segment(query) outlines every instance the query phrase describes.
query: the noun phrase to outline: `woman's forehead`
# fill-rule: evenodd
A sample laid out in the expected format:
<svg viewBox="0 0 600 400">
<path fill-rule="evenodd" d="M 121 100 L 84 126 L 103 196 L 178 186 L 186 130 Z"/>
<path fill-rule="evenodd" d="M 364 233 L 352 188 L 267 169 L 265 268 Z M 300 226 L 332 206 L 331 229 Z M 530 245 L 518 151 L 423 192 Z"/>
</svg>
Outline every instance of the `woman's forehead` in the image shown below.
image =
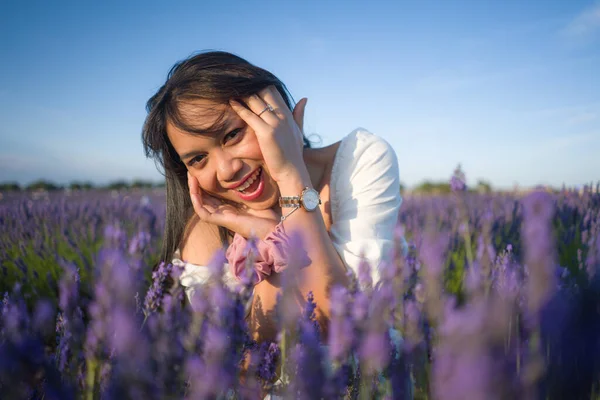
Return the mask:
<svg viewBox="0 0 600 400">
<path fill-rule="evenodd" d="M 185 125 L 193 127 L 198 130 L 212 130 L 216 124 L 223 124 L 228 120 L 233 118 L 235 113 L 229 105 L 218 103 L 204 99 L 195 99 L 193 100 L 187 100 L 178 102 L 178 110 L 182 121 Z"/>
</svg>

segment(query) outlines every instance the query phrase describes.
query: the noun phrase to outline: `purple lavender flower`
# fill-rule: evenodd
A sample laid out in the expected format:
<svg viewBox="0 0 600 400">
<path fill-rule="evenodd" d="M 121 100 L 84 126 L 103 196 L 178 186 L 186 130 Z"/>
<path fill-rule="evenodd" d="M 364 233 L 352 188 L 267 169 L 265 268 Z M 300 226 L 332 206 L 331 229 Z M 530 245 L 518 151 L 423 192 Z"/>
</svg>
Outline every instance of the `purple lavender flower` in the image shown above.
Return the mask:
<svg viewBox="0 0 600 400">
<path fill-rule="evenodd" d="M 314 326 L 310 321 L 303 320 L 300 324 L 299 331 L 299 338 L 298 342 L 293 349 L 291 357 L 295 370 L 291 383 L 288 388 L 288 395 L 292 396 L 299 399 L 318 399 L 323 397 L 323 392 L 325 384 L 324 353 L 319 341 L 319 335 Z"/>
<path fill-rule="evenodd" d="M 317 335 L 320 335 L 320 327 L 317 320 L 316 321 L 316 316 L 315 311 L 317 306 L 314 300 L 314 296 L 312 291 L 310 291 L 307 296 L 307 300 L 304 306 L 302 315 L 302 319 L 307 322 L 312 323 L 314 330 Z"/>
<path fill-rule="evenodd" d="M 277 371 L 277 364 L 279 361 L 281 356 L 281 352 L 277 343 L 273 342 L 265 342 L 260 344 L 260 351 L 259 349 L 260 361 L 257 371 L 258 376 L 264 383 L 271 382 L 275 379 Z"/>
<path fill-rule="evenodd" d="M 347 359 L 354 340 L 354 325 L 347 312 L 347 305 L 349 301 L 347 290 L 343 287 L 337 285 L 332 288 L 330 295 L 330 307 L 331 315 L 329 327 L 328 343 L 329 351 L 329 356 L 332 361 L 336 363 L 341 363 Z"/>
<path fill-rule="evenodd" d="M 147 317 L 151 313 L 157 311 L 161 305 L 162 299 L 164 295 L 164 285 L 173 268 L 172 264 L 166 264 L 162 261 L 156 270 L 152 274 L 152 284 L 146 295 L 144 303 L 144 313 Z"/>
<path fill-rule="evenodd" d="M 417 302 L 409 300 L 404 303 L 404 320 L 405 346 L 408 352 L 410 352 L 424 340 L 422 328 L 422 313 Z"/>
<path fill-rule="evenodd" d="M 444 269 L 444 254 L 448 246 L 448 236 L 444 235 L 436 235 L 430 232 L 424 238 L 419 254 L 424 266 L 422 283 L 425 287 L 425 308 L 430 320 L 437 322 L 441 316 L 443 311 L 443 302 L 444 290 L 442 284 L 442 276 Z"/>
<path fill-rule="evenodd" d="M 132 255 L 143 252 L 149 245 L 151 241 L 151 236 L 149 232 L 141 231 L 134 235 L 132 239 L 130 240 L 128 252 Z"/>
<path fill-rule="evenodd" d="M 523 199 L 523 210 L 524 220 L 522 232 L 525 249 L 525 262 L 529 272 L 528 291 L 528 307 L 530 312 L 534 314 L 540 310 L 552 295 L 556 286 L 556 281 L 554 273 L 556 265 L 556 259 L 554 243 L 551 227 L 551 219 L 554 213 L 554 204 L 549 194 L 542 192 L 535 192 Z"/>
<path fill-rule="evenodd" d="M 368 315 L 369 309 L 369 305 L 370 301 L 368 296 L 363 292 L 357 292 L 355 295 L 353 304 L 351 312 L 352 312 L 352 318 L 356 321 L 364 322 Z"/>
<path fill-rule="evenodd" d="M 200 357 L 193 355 L 186 360 L 185 371 L 188 377 L 189 387 L 187 393 L 187 399 L 204 399 L 211 398 L 216 395 L 211 387 L 215 379 L 218 379 L 218 376 L 212 376 L 207 373 L 207 367 Z"/>
<path fill-rule="evenodd" d="M 59 305 L 62 311 L 66 313 L 71 314 L 77 306 L 79 295 L 79 286 L 80 280 L 78 268 L 73 263 L 63 262 L 62 264 L 64 272 L 62 278 L 59 283 Z"/>
<path fill-rule="evenodd" d="M 381 331 L 373 330 L 367 332 L 365 336 L 363 337 L 359 352 L 361 363 L 367 373 L 371 374 L 384 369 L 390 360 L 391 347 L 390 346 L 390 339 L 386 330 Z"/>
<path fill-rule="evenodd" d="M 373 286 L 372 267 L 368 261 L 364 257 L 364 255 L 361 255 L 361 262 L 359 263 L 358 274 L 358 282 L 360 286 L 361 290 L 368 291 L 372 290 Z"/>
<path fill-rule="evenodd" d="M 54 331 L 54 324 L 56 312 L 54 305 L 48 300 L 44 299 L 37 302 L 32 319 L 33 331 L 36 332 L 42 336 L 45 336 Z"/>
<path fill-rule="evenodd" d="M 469 303 L 457 309 L 451 301 L 446 306 L 443 322 L 439 327 L 439 344 L 436 349 L 432 373 L 433 396 L 448 399 L 495 399 L 514 398 L 519 389 L 516 385 L 516 362 L 512 348 L 506 348 L 506 340 L 512 308 L 509 303 L 493 296 L 484 301 L 480 300 Z"/>
<path fill-rule="evenodd" d="M 465 175 L 460 165 L 455 169 L 455 170 L 450 180 L 450 187 L 453 192 L 462 192 L 466 191 L 467 188 Z"/>
<path fill-rule="evenodd" d="M 104 231 L 105 245 L 108 247 L 113 247 L 119 249 L 124 249 L 126 245 L 127 235 L 125 231 L 117 224 L 110 224 L 105 227 Z"/>
</svg>

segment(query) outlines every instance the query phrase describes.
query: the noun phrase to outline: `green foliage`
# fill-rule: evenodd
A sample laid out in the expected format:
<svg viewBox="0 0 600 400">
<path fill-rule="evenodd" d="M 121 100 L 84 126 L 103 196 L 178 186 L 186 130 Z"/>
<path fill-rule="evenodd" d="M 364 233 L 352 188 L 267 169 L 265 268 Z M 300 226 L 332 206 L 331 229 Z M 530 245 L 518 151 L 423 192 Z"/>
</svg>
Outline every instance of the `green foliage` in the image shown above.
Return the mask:
<svg viewBox="0 0 600 400">
<path fill-rule="evenodd" d="M 69 189 L 74 190 L 90 190 L 94 188 L 94 187 L 93 183 L 89 182 L 73 182 L 69 184 Z"/>
<path fill-rule="evenodd" d="M 456 296 L 460 303 L 460 301 L 463 295 L 463 284 L 466 262 L 466 249 L 462 243 L 461 246 L 450 252 L 446 261 L 445 276 L 445 283 L 446 291 Z"/>
<path fill-rule="evenodd" d="M 129 184 L 126 181 L 122 180 L 117 180 L 119 181 L 114 181 L 110 183 L 106 186 L 106 189 L 113 190 L 121 190 L 129 188 Z"/>
<path fill-rule="evenodd" d="M 26 190 L 31 191 L 41 190 L 46 191 L 53 191 L 57 190 L 61 188 L 60 186 L 51 182 L 44 180 L 37 180 L 26 186 Z"/>
<path fill-rule="evenodd" d="M 19 194 L 24 197 L 11 205 L 13 212 L 0 216 L 5 229 L 0 231 L 0 294 L 12 291 L 16 284 L 20 285 L 28 305 L 32 306 L 37 299 L 44 298 L 55 301 L 58 293 L 57 283 L 63 274 L 65 263 L 73 266 L 79 270 L 82 297 L 91 298 L 97 256 L 104 243 L 104 232 L 107 225 L 118 224 L 125 234 L 124 245 L 127 253 L 130 241 L 137 232 L 146 231 L 152 236 L 148 252 L 144 249 L 142 261 L 144 265 L 155 266 L 159 261 L 158 251 L 162 237 L 156 233 L 162 230 L 160 223 L 153 227 L 151 220 L 156 219 L 154 212 L 140 207 L 140 193 L 126 202 L 121 200 L 112 200 L 112 196 L 105 194 L 103 200 L 96 199 L 103 193 L 84 193 L 67 195 L 59 193 L 50 194 L 51 203 L 47 199 L 26 201 L 35 197 L 27 193 Z M 148 282 L 151 274 L 151 268 L 145 271 Z"/>
<path fill-rule="evenodd" d="M 400 188 L 400 192 L 401 194 L 405 192 L 406 188 L 406 187 L 405 183 L 401 182 L 400 182 L 399 186 Z"/>
<path fill-rule="evenodd" d="M 21 189 L 20 185 L 16 182 L 3 182 L 5 183 L 0 183 L 0 192 L 16 191 L 20 191 Z"/>
<path fill-rule="evenodd" d="M 449 194 L 451 191 L 449 183 L 445 182 L 439 182 L 425 181 L 414 188 L 413 192 L 423 194 Z"/>
<path fill-rule="evenodd" d="M 139 180 L 134 180 L 131 185 L 130 187 L 133 188 L 151 188 L 154 186 L 153 182 L 149 181 Z"/>
<path fill-rule="evenodd" d="M 493 191 L 491 183 L 488 182 L 483 180 L 478 180 L 475 189 L 478 193 L 489 194 Z"/>
</svg>

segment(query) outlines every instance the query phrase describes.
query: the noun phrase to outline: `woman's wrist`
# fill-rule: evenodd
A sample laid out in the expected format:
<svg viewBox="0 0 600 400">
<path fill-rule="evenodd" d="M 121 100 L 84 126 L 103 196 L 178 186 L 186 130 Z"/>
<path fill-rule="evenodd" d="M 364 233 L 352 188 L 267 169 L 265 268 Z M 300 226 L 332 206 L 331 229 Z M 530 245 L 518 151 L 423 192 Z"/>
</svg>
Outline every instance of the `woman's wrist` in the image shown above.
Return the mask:
<svg viewBox="0 0 600 400">
<path fill-rule="evenodd" d="M 261 223 L 256 225 L 253 229 L 254 230 L 254 234 L 258 239 L 262 240 L 266 238 L 270 233 L 274 231 L 278 223 L 277 221 L 272 220 L 264 219 Z"/>
<path fill-rule="evenodd" d="M 308 187 L 312 188 L 312 183 L 309 176 L 308 172 L 302 173 L 299 171 L 295 171 L 286 176 L 285 178 L 281 179 L 277 182 L 280 192 L 280 196 L 297 196 L 301 193 L 304 188 Z"/>
</svg>

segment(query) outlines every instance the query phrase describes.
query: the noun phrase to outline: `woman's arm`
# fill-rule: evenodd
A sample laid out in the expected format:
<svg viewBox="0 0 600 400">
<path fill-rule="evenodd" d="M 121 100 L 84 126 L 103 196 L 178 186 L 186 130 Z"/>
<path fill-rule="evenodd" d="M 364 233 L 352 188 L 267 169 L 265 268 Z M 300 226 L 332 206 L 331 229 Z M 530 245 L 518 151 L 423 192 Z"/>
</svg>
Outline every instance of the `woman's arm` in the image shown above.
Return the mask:
<svg viewBox="0 0 600 400">
<path fill-rule="evenodd" d="M 257 137 L 269 174 L 277 182 L 281 196 L 299 196 L 305 187 L 313 187 L 303 158 L 298 125 L 276 88 L 270 87 L 260 93 L 245 100 L 247 108 L 235 101 L 230 102 L 232 107 L 245 122 L 252 127 Z M 316 312 L 321 328 L 326 329 L 329 317 L 329 289 L 335 284 L 347 285 L 346 269 L 334 247 L 328 234 L 320 209 L 310 212 L 300 208 L 282 223 L 287 234 L 294 232 L 300 233 L 303 240 L 303 246 L 310 263 L 299 271 L 300 282 L 297 295 L 300 308 L 311 290 L 317 307 Z M 279 289 L 280 277 L 274 276 L 255 286 L 253 310 L 252 327 L 257 333 L 255 338 L 264 339 L 272 339 L 275 334 L 272 323 L 274 303 Z M 274 108 L 268 112 L 264 112 L 267 103 Z M 290 212 L 284 208 L 283 213 Z"/>
<path fill-rule="evenodd" d="M 362 129 L 357 129 L 345 138 L 337 150 L 338 154 L 332 171 L 331 196 L 333 222 L 329 235 L 332 244 L 343 261 L 346 268 L 351 269 L 357 276 L 360 263 L 367 261 L 371 266 L 373 284 L 377 283 L 380 277 L 379 268 L 382 262 L 396 246 L 401 246 L 396 250 L 403 251 L 403 239 L 396 237 L 395 230 L 401 203 L 398 162 L 394 150 L 385 140 Z M 267 300 L 276 298 L 279 283 L 268 280 L 261 283 L 262 297 Z M 273 299 L 269 304 L 259 304 L 267 309 L 273 308 L 275 304 Z M 293 215 L 284 224 L 291 222 Z M 262 327 L 269 323 L 264 320 Z"/>
<path fill-rule="evenodd" d="M 337 284 L 347 286 L 348 280 L 345 267 L 339 255 L 333 245 L 325 226 L 321 212 L 319 208 L 312 212 L 307 212 L 301 207 L 282 223 L 287 234 L 300 231 L 303 242 L 303 247 L 309 260 L 310 264 L 298 270 L 298 287 L 286 287 L 294 292 L 290 294 L 295 299 L 299 309 L 303 307 L 309 292 L 313 293 L 315 302 L 317 306 L 315 312 L 323 334 L 327 336 L 328 324 L 330 315 L 329 304 L 329 292 L 331 287 Z M 283 291 L 281 274 L 272 274 L 269 278 L 257 284 L 254 289 L 254 297 L 250 317 L 249 326 L 253 339 L 260 341 L 276 339 L 277 329 L 274 321 L 277 295 Z M 281 189 L 283 196 L 298 195 L 305 186 L 310 186 L 310 184 L 297 184 L 300 188 L 296 194 L 290 189 Z M 289 190 L 288 194 L 283 190 Z"/>
<path fill-rule="evenodd" d="M 186 227 L 180 248 L 181 259 L 197 265 L 208 265 L 216 251 L 223 247 L 220 240 L 218 226 L 204 222 L 199 219 L 197 215 L 193 215 Z"/>
</svg>

